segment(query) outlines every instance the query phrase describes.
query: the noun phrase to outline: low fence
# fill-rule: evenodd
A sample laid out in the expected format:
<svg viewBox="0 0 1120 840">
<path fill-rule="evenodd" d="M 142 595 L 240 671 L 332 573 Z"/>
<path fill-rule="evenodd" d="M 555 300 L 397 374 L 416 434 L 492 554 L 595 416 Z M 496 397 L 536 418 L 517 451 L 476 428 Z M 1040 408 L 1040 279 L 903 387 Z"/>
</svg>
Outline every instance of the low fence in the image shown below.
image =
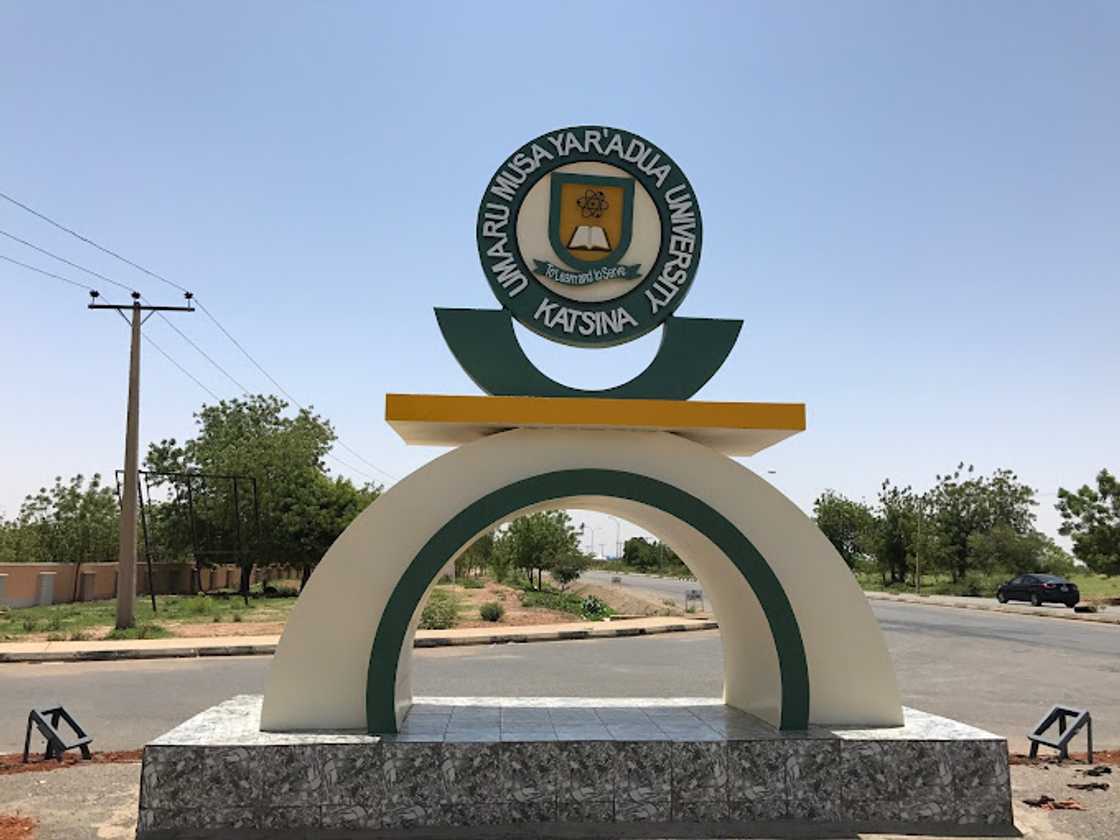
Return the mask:
<svg viewBox="0 0 1120 840">
<path fill-rule="evenodd" d="M 0 606 L 19 607 L 112 599 L 117 596 L 117 563 L 66 564 L 62 563 L 0 563 Z M 155 594 L 195 594 L 193 565 L 180 563 L 153 563 L 150 581 L 146 562 L 137 566 L 137 594 L 147 595 L 154 585 Z M 236 565 L 224 565 L 202 569 L 201 586 L 203 591 L 239 588 L 241 569 Z M 298 579 L 298 571 L 289 566 L 254 567 L 252 582 L 286 579 Z"/>
</svg>

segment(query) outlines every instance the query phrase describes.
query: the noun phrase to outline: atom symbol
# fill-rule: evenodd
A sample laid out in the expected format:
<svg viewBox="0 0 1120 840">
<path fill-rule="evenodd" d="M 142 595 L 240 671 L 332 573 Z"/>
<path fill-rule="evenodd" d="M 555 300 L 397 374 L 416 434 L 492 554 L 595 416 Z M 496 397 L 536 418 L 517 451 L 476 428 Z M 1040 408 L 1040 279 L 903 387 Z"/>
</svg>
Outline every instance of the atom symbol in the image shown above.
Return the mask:
<svg viewBox="0 0 1120 840">
<path fill-rule="evenodd" d="M 577 199 L 577 204 L 581 210 L 581 214 L 583 218 L 600 218 L 609 207 L 608 203 L 603 192 L 588 188 L 583 197 Z"/>
</svg>

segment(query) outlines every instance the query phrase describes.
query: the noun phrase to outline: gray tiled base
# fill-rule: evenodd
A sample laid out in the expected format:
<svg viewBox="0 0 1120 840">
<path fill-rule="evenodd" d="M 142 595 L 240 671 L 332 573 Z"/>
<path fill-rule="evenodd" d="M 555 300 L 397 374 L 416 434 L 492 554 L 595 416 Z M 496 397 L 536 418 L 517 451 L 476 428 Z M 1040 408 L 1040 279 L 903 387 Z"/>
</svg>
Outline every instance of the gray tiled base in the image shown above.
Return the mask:
<svg viewBox="0 0 1120 840">
<path fill-rule="evenodd" d="M 564 698 L 418 698 L 398 736 L 374 737 L 359 732 L 263 733 L 259 730 L 261 697 L 241 696 L 209 709 L 149 744 L 144 750 L 139 825 L 140 838 L 379 837 L 397 834 L 480 836 L 490 833 L 543 834 L 579 826 L 640 836 L 642 826 L 701 826 L 709 833 L 744 825 L 789 825 L 794 821 L 885 830 L 948 825 L 996 829 L 1012 825 L 1006 741 L 958 722 L 907 709 L 905 727 L 867 730 L 814 727 L 805 732 L 781 733 L 759 719 L 709 699 L 615 700 Z"/>
</svg>

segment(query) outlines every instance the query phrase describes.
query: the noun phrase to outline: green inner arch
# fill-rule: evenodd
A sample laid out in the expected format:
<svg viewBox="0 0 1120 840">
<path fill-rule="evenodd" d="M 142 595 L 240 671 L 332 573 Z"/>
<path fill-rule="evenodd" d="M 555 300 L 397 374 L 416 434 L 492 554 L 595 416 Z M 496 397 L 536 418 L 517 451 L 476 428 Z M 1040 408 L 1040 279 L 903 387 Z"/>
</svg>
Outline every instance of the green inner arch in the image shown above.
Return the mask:
<svg viewBox="0 0 1120 840">
<path fill-rule="evenodd" d="M 475 536 L 522 509 L 548 501 L 577 496 L 602 496 L 628 500 L 650 506 L 689 524 L 719 548 L 754 590 L 768 622 L 778 656 L 782 697 L 780 729 L 801 730 L 808 728 L 810 693 L 807 662 L 797 619 L 779 580 L 755 546 L 723 515 L 693 495 L 650 477 L 629 472 L 603 469 L 573 469 L 540 474 L 502 487 L 473 502 L 439 529 L 425 544 L 399 580 L 380 619 L 371 650 L 367 674 L 366 699 L 367 730 L 372 734 L 396 734 L 395 689 L 398 665 L 411 620 L 427 588 L 446 563 Z"/>
</svg>

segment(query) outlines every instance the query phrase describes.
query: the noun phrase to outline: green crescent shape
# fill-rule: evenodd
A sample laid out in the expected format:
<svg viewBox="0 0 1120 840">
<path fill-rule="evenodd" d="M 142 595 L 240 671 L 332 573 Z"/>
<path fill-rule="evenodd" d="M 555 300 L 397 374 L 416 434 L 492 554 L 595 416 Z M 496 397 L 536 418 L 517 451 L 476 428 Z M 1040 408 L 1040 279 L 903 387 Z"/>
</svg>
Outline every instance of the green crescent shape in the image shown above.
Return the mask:
<svg viewBox="0 0 1120 840">
<path fill-rule="evenodd" d="M 499 396 L 574 397 L 601 397 L 605 398 L 687 400 L 703 387 L 724 362 L 735 344 L 742 326 L 741 320 L 670 317 L 666 319 L 661 342 L 655 357 L 643 372 L 623 385 L 595 391 L 569 387 L 555 381 L 536 368 L 523 351 L 514 332 L 511 315 L 504 309 L 495 310 L 436 308 L 435 313 L 445 341 L 466 373 L 487 394 Z"/>
</svg>

